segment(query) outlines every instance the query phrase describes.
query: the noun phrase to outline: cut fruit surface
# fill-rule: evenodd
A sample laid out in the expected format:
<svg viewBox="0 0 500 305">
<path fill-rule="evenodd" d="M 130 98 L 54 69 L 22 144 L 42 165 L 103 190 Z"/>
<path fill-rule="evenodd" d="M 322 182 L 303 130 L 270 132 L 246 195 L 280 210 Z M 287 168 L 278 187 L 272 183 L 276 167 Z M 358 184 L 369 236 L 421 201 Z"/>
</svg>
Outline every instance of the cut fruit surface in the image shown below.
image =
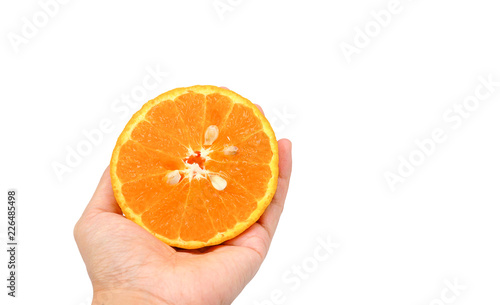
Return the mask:
<svg viewBox="0 0 500 305">
<path fill-rule="evenodd" d="M 230 90 L 213 86 L 195 86 L 171 90 L 146 103 L 131 119 L 119 137 L 112 156 L 110 167 L 113 189 L 115 197 L 125 216 L 143 227 L 168 245 L 188 249 L 192 249 L 219 244 L 240 234 L 258 220 L 271 201 L 277 187 L 278 171 L 278 145 L 270 124 L 254 104 Z"/>
</svg>

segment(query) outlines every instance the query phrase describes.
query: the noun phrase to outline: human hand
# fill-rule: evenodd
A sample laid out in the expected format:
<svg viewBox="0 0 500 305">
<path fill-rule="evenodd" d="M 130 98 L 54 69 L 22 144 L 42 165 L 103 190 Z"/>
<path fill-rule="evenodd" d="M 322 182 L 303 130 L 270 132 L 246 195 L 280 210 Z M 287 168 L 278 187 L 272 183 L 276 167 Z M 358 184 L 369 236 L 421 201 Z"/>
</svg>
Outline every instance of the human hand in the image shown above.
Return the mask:
<svg viewBox="0 0 500 305">
<path fill-rule="evenodd" d="M 230 304 L 253 277 L 265 258 L 282 212 L 289 184 L 292 164 L 291 149 L 291 142 L 286 139 L 278 140 L 279 154 L 279 172 L 278 187 L 271 203 L 258 221 L 239 236 L 220 245 L 194 250 L 172 248 L 159 240 L 140 226 L 124 217 L 114 197 L 108 167 L 105 171 L 93 196 L 74 229 L 74 236 L 92 282 L 94 293 L 93 304 L 121 305 L 160 304 Z"/>
</svg>

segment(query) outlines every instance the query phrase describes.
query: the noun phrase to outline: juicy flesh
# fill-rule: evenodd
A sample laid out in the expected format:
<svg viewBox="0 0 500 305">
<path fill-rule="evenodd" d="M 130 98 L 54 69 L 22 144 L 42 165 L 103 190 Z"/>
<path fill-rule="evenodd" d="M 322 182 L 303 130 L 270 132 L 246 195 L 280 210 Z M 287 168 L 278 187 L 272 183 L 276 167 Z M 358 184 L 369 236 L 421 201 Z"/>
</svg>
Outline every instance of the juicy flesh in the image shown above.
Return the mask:
<svg viewBox="0 0 500 305">
<path fill-rule="evenodd" d="M 162 102 L 150 109 L 143 120 L 137 124 L 132 132 L 129 140 L 122 145 L 117 166 L 117 174 L 122 184 L 121 191 L 129 208 L 141 218 L 144 225 L 154 232 L 172 240 L 197 241 L 205 241 L 232 228 L 239 222 L 245 221 L 255 209 L 259 200 L 266 194 L 268 181 L 271 177 L 271 170 L 269 164 L 272 158 L 270 139 L 263 129 L 262 123 L 249 107 L 239 104 L 234 104 L 228 97 L 218 94 L 205 95 L 191 92 L 174 99 Z"/>
</svg>

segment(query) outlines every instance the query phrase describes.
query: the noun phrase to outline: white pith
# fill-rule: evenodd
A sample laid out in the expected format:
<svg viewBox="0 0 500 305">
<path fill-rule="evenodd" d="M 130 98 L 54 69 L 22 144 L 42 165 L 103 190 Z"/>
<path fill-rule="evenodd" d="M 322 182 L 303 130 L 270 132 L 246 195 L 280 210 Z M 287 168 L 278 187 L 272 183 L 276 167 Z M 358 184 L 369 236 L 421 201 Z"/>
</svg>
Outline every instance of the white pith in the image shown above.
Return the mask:
<svg viewBox="0 0 500 305">
<path fill-rule="evenodd" d="M 214 172 L 201 168 L 199 164 L 195 162 L 191 164 L 186 160 L 193 156 L 197 156 L 197 153 L 190 147 L 188 147 L 188 155 L 184 161 L 185 169 L 172 171 L 165 176 L 165 182 L 171 185 L 179 183 L 183 179 L 188 178 L 190 183 L 194 179 L 200 180 L 201 179 L 208 179 L 216 190 L 221 191 L 227 187 L 227 181 L 221 176 L 222 174 Z M 217 126 L 213 125 L 206 128 L 204 145 L 210 146 L 218 138 L 219 130 Z M 214 151 L 211 149 L 202 147 L 199 152 L 200 156 L 206 161 L 211 160 L 209 155 Z M 236 154 L 239 149 L 235 146 L 226 146 L 223 150 L 224 155 L 230 156 Z"/>
</svg>

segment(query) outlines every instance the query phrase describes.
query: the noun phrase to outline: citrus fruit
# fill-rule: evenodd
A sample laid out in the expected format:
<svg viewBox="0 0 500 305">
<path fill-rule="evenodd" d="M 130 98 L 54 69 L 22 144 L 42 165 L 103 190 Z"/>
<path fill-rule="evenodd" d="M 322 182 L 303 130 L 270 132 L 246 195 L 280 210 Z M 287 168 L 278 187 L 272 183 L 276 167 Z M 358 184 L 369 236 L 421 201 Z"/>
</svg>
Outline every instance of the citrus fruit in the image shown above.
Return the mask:
<svg viewBox="0 0 500 305">
<path fill-rule="evenodd" d="M 125 216 L 141 226 L 169 245 L 181 248 L 192 249 L 219 244 L 240 234 L 257 221 L 271 201 L 277 187 L 278 171 L 278 147 L 274 133 L 269 123 L 257 107 L 248 100 L 227 89 L 213 86 L 193 86 L 169 91 L 148 102 L 131 118 L 118 139 L 111 160 L 110 169 L 114 195 Z"/>
</svg>

